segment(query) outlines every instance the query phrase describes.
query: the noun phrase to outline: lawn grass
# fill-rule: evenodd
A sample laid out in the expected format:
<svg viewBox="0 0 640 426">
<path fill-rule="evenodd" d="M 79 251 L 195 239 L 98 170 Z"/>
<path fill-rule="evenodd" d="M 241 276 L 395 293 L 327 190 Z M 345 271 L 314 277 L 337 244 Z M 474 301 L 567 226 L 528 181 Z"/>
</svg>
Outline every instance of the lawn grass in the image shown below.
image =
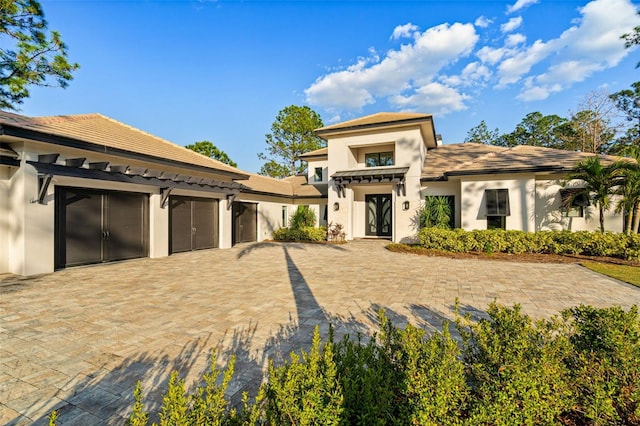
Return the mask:
<svg viewBox="0 0 640 426">
<path fill-rule="evenodd" d="M 640 287 L 640 267 L 614 264 L 609 264 L 594 262 L 582 262 L 583 266 L 591 270 L 628 283 Z"/>
</svg>

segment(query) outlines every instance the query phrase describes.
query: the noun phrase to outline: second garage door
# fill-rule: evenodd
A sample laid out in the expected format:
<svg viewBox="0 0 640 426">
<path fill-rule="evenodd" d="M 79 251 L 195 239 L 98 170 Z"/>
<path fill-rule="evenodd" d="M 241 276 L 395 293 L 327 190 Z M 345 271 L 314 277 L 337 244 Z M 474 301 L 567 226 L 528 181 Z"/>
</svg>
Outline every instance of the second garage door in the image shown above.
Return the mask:
<svg viewBox="0 0 640 426">
<path fill-rule="evenodd" d="M 218 200 L 212 199 L 190 197 L 172 196 L 170 200 L 170 253 L 174 253 L 218 247 Z"/>
</svg>

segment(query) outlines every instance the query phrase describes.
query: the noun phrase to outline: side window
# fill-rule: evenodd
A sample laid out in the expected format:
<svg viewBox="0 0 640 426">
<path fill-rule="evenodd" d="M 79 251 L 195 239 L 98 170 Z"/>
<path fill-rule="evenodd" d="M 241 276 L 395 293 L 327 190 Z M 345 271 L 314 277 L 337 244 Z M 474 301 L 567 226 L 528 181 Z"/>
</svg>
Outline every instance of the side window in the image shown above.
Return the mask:
<svg viewBox="0 0 640 426">
<path fill-rule="evenodd" d="M 287 227 L 288 225 L 288 207 L 286 206 L 282 206 L 282 227 Z"/>
<path fill-rule="evenodd" d="M 321 167 L 316 167 L 315 169 L 314 178 L 314 182 L 322 182 L 323 180 L 323 168 Z"/>
<path fill-rule="evenodd" d="M 507 189 L 487 189 L 485 192 L 485 202 L 487 221 L 487 229 L 506 229 L 506 216 L 510 216 L 509 194 Z"/>
<path fill-rule="evenodd" d="M 586 194 L 582 188 L 570 188 L 568 189 L 561 189 L 560 193 L 562 201 L 561 208 L 562 216 L 567 217 L 584 217 L 584 208 L 590 205 L 588 194 Z"/>
</svg>

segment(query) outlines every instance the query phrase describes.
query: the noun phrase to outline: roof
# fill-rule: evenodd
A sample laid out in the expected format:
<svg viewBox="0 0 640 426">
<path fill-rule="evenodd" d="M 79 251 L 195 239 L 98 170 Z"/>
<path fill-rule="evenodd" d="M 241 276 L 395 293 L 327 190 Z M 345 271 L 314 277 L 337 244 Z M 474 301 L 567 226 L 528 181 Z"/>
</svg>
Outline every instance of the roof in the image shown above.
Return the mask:
<svg viewBox="0 0 640 426">
<path fill-rule="evenodd" d="M 325 147 L 312 151 L 310 151 L 301 155 L 300 154 L 300 159 L 308 159 L 314 157 L 324 157 L 328 156 L 328 149 L 329 148 Z"/>
<path fill-rule="evenodd" d="M 282 179 L 277 179 L 257 174 L 250 173 L 249 179 L 238 181 L 245 187 L 250 188 L 241 192 L 247 192 L 267 195 L 282 196 L 289 198 L 308 198 L 325 197 L 327 194 L 327 185 L 310 185 L 307 181 L 307 175 L 298 175 L 292 176 Z"/>
<path fill-rule="evenodd" d="M 419 126 L 424 142 L 428 148 L 437 146 L 436 138 L 436 134 L 433 122 L 432 114 L 416 113 L 387 112 L 378 113 L 320 128 L 315 131 L 317 135 L 326 139 L 327 136 L 339 134 L 365 131 L 403 127 L 410 125 L 415 125 Z"/>
<path fill-rule="evenodd" d="M 530 172 L 570 172 L 577 163 L 595 155 L 595 154 L 524 145 L 512 147 L 501 147 L 476 143 L 455 144 L 443 145 L 428 151 L 422 171 L 422 180 L 445 180 L 450 176 L 515 173 Z M 605 164 L 614 162 L 620 158 L 608 155 L 599 155 Z"/>
<path fill-rule="evenodd" d="M 247 176 L 244 172 L 219 161 L 205 156 L 183 147 L 100 114 L 67 115 L 40 117 L 31 117 L 0 111 L 0 124 L 3 134 L 48 142 L 74 146 L 81 149 L 99 150 L 104 153 L 107 149 L 116 155 L 126 153 L 134 154 L 163 162 L 170 161 L 189 166 L 195 166 L 217 172 L 221 172 L 234 178 L 241 178 Z"/>
</svg>

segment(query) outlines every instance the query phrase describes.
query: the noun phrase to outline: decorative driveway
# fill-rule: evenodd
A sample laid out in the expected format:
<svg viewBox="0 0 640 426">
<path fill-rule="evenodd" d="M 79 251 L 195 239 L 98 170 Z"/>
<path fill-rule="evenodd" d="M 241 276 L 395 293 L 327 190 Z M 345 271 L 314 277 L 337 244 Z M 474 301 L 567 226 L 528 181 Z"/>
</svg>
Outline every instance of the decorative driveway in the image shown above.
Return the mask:
<svg viewBox="0 0 640 426">
<path fill-rule="evenodd" d="M 131 406 L 133 389 L 138 379 L 143 382 L 147 403 L 158 403 L 170 371 L 178 369 L 189 385 L 208 367 L 211 349 L 217 349 L 221 364 L 234 352 L 237 356 L 236 371 L 230 392 L 235 399 L 241 390 L 256 388 L 269 359 L 281 360 L 290 350 L 308 346 L 315 324 L 326 334 L 328 321 L 334 324 L 337 335 L 375 330 L 377 310 L 383 309 L 398 326 L 410 322 L 431 329 L 440 327 L 442 321 L 453 318 L 453 306 L 457 297 L 463 310 L 480 317 L 493 299 L 506 305 L 521 304 L 525 312 L 535 317 L 547 317 L 578 304 L 629 306 L 640 305 L 640 290 L 572 264 L 533 264 L 439 258 L 387 252 L 382 241 L 363 240 L 341 245 L 255 243 L 224 250 L 206 250 L 162 258 L 70 269 L 32 278 L 3 277 L 0 287 L 0 424 L 46 424 L 46 416 L 52 409 L 59 409 L 59 424 L 123 424 Z"/>
</svg>

